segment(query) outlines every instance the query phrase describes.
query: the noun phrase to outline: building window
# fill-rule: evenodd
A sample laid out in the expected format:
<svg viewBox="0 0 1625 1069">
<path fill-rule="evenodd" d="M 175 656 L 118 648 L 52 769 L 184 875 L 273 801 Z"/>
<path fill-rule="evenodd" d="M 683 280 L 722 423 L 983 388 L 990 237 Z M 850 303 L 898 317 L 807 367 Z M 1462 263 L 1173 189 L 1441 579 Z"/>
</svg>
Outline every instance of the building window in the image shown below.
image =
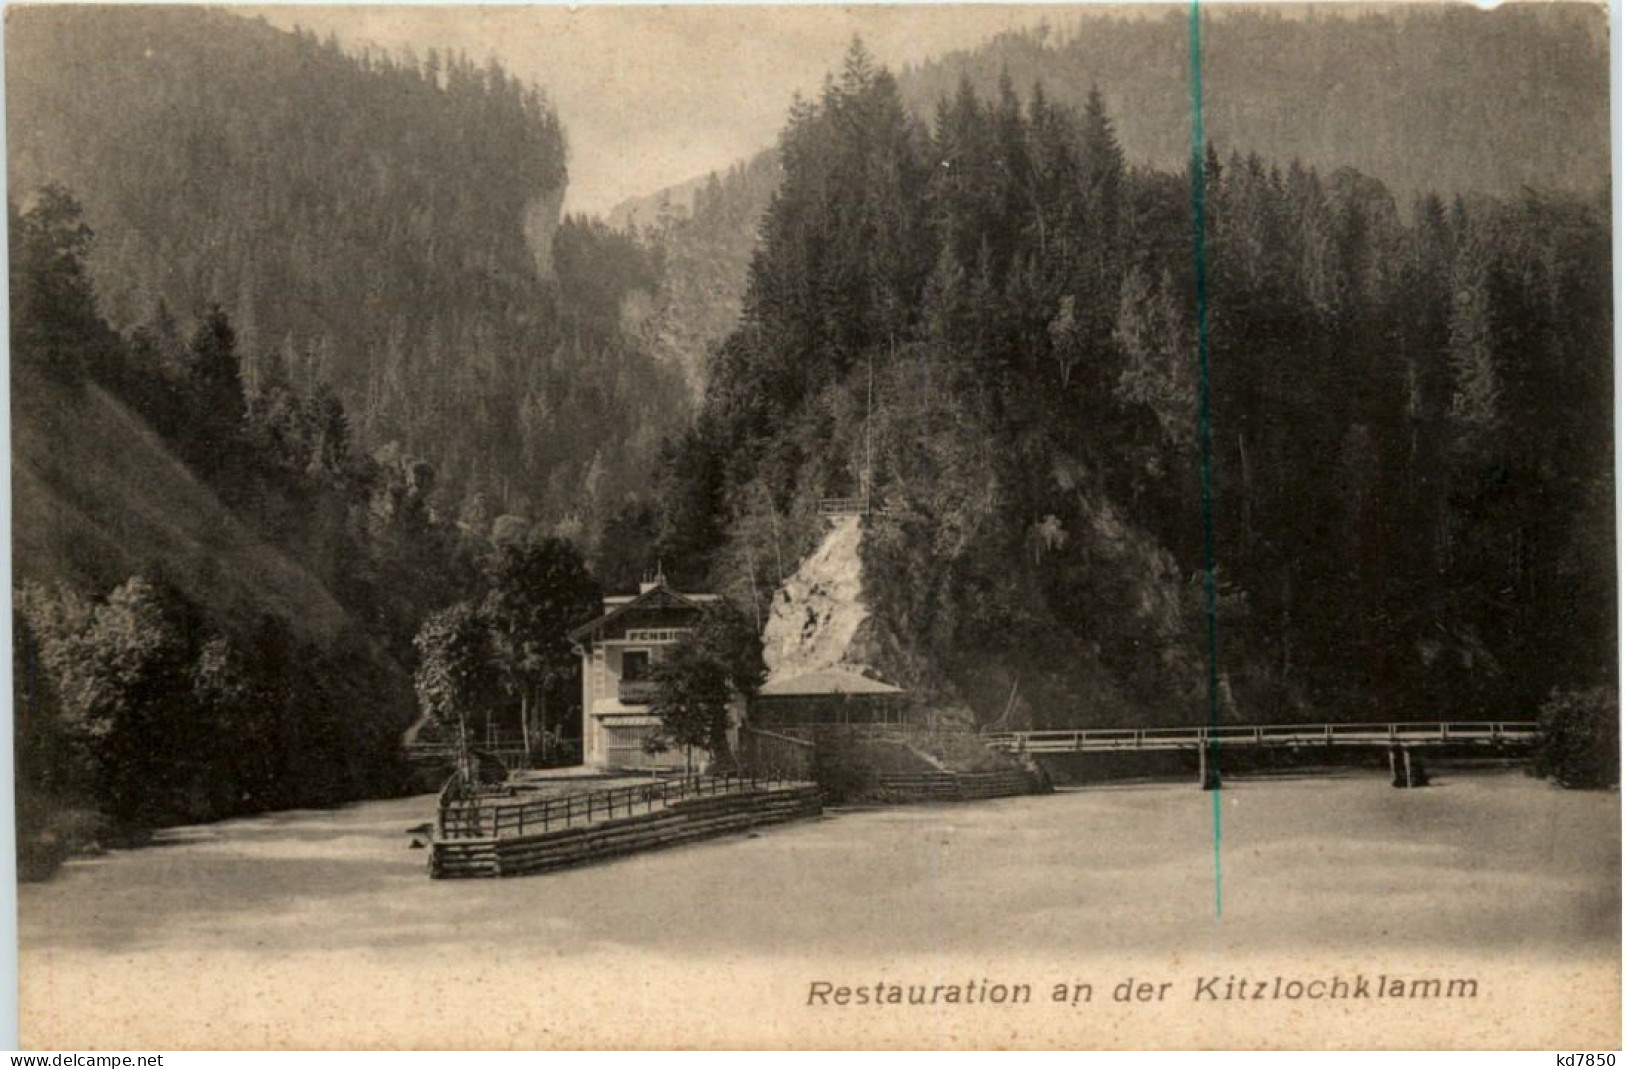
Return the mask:
<svg viewBox="0 0 1625 1069">
<path fill-rule="evenodd" d="M 623 653 L 622 662 L 621 681 L 626 682 L 640 682 L 648 680 L 650 675 L 650 652 L 645 650 L 628 650 Z"/>
</svg>

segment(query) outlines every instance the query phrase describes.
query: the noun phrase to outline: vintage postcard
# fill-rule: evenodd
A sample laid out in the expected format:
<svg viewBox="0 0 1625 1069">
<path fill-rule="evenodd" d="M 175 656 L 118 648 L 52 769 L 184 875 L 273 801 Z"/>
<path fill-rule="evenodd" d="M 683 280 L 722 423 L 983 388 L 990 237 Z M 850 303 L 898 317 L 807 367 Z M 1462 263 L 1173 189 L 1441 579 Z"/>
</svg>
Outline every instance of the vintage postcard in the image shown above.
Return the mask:
<svg viewBox="0 0 1625 1069">
<path fill-rule="evenodd" d="M 1618 1048 L 1621 916 L 1609 13 L 1598 3 L 1406 4 L 327 7 L 11 5 L 4 36 L 10 297 L 11 549 L 21 1040 L 28 1049 L 951 1048 Z"/>
</svg>

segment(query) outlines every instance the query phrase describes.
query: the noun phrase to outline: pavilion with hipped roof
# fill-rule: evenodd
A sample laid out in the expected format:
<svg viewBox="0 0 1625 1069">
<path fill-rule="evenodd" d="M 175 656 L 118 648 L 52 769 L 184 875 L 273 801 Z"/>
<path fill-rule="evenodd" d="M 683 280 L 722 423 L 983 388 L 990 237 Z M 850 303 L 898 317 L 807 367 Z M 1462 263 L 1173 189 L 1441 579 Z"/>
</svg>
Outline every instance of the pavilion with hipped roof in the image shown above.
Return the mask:
<svg viewBox="0 0 1625 1069">
<path fill-rule="evenodd" d="M 836 666 L 815 670 L 788 678 L 771 679 L 761 688 L 751 705 L 751 724 L 764 728 L 829 724 L 872 725 L 903 724 L 906 712 L 906 692 L 900 688 L 847 667 Z"/>
</svg>

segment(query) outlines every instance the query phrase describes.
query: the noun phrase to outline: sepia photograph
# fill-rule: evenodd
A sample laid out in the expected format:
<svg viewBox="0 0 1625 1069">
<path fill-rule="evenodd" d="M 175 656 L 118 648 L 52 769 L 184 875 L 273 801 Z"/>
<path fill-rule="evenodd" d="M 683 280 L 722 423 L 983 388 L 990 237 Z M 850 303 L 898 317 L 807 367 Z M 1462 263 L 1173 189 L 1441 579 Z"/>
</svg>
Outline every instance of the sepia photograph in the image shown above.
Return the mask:
<svg viewBox="0 0 1625 1069">
<path fill-rule="evenodd" d="M 575 1050 L 580 1049 L 1617 1050 L 1621 1043 L 1621 841 L 1610 14 L 1602 2 L 1239 3 L 328 6 L 8 4 L 3 44 L 9 303 L 11 647 L 20 1041 L 23 1050 Z"/>
</svg>

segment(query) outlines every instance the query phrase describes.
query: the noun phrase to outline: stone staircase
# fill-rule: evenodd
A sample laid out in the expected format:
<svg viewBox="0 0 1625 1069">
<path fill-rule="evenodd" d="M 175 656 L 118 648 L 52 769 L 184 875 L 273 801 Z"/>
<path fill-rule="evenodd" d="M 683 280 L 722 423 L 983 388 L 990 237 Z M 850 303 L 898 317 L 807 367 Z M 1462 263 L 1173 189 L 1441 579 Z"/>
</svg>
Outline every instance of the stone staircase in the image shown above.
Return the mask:
<svg viewBox="0 0 1625 1069">
<path fill-rule="evenodd" d="M 1044 786 L 1036 782 L 1028 772 L 1018 769 L 983 772 L 957 772 L 944 769 L 930 772 L 886 773 L 878 776 L 878 788 L 886 801 L 904 802 L 968 801 L 1044 792 Z"/>
</svg>

